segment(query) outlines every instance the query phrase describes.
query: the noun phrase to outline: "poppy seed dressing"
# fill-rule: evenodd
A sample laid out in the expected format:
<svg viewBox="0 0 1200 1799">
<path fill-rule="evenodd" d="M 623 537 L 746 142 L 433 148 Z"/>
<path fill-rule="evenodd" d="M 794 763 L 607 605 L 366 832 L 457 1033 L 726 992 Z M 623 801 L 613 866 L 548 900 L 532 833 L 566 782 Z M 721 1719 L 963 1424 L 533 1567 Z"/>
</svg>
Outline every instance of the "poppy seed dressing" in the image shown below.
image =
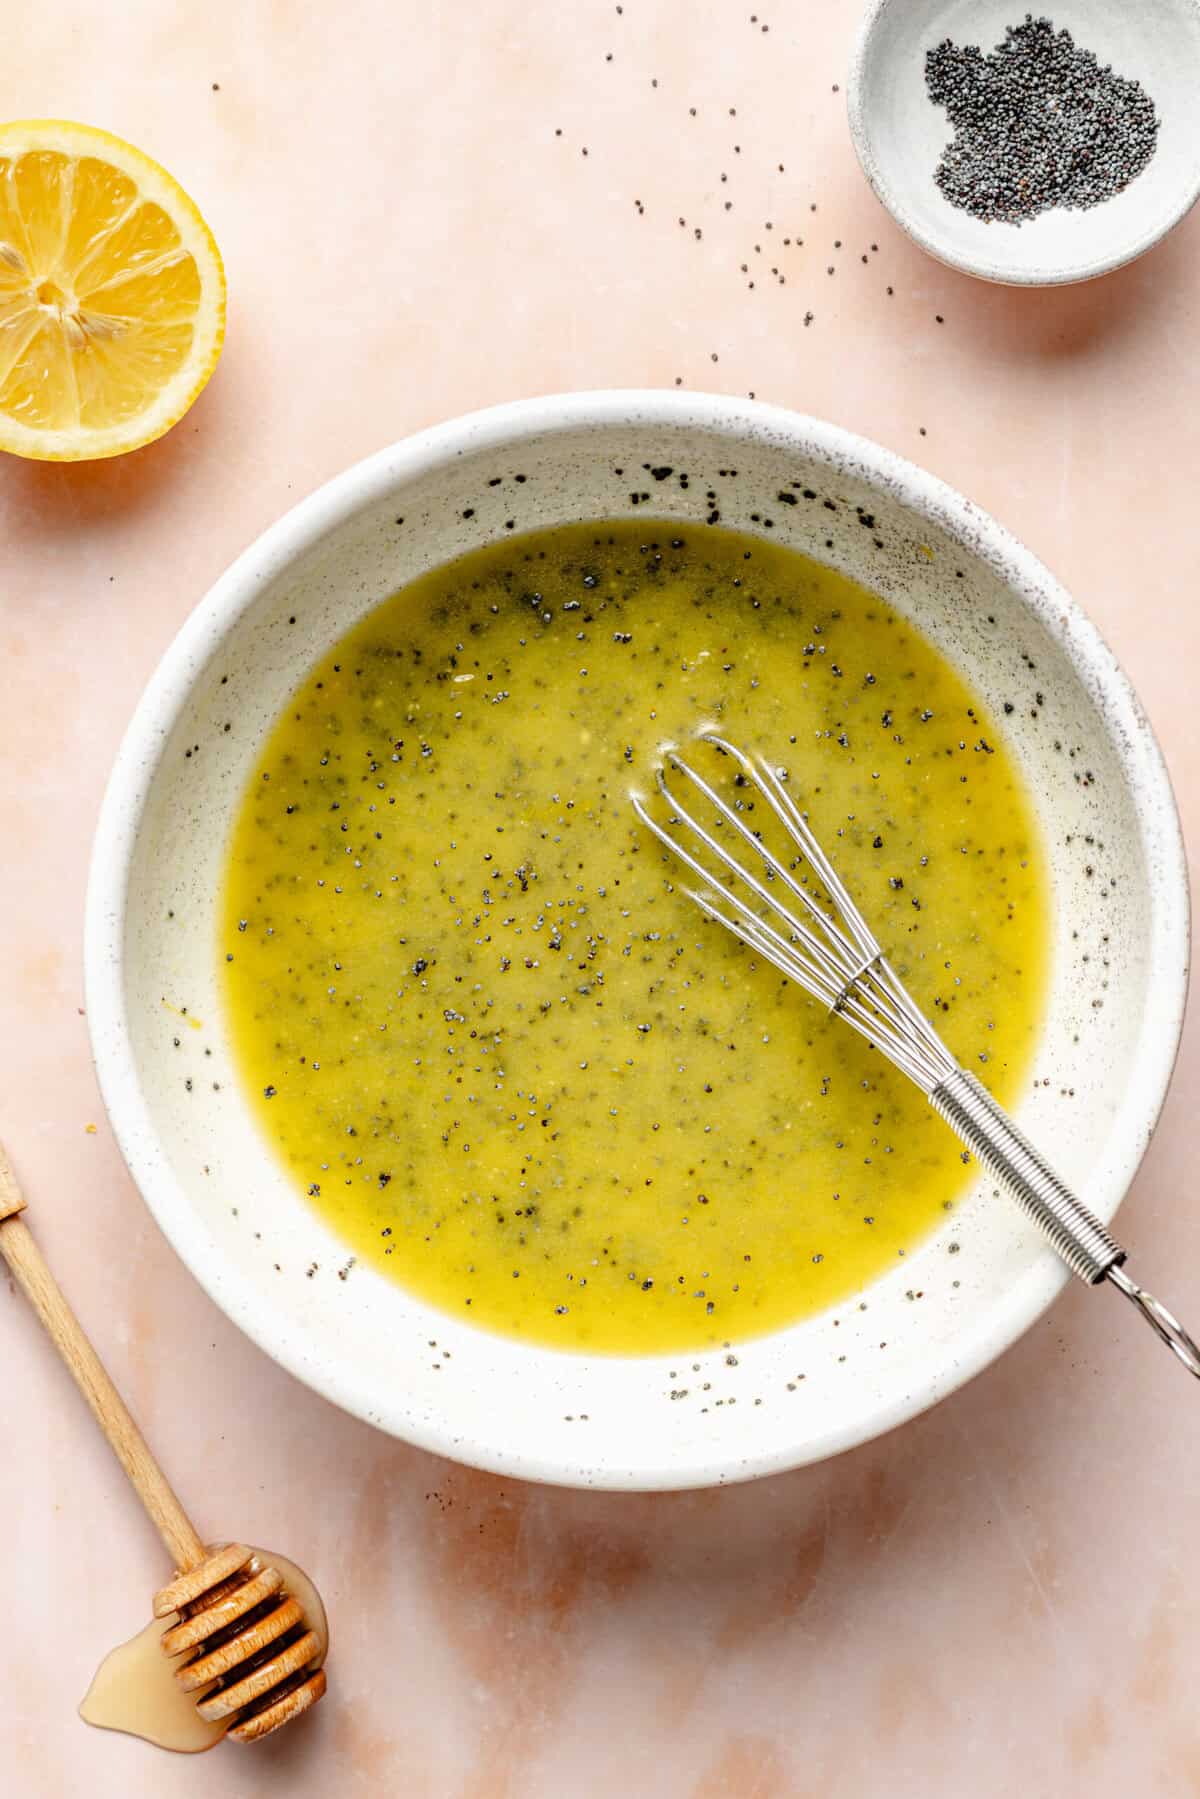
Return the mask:
<svg viewBox="0 0 1200 1799">
<path fill-rule="evenodd" d="M 319 661 L 283 711 L 251 773 L 228 846 L 216 955 L 236 1059 L 248 1100 L 300 1192 L 356 1254 L 431 1303 L 482 1327 L 578 1351 L 644 1352 L 700 1347 L 781 1327 L 864 1288 L 920 1241 L 972 1178 L 957 1144 L 903 1076 L 696 912 L 627 798 L 661 742 L 709 720 L 786 761 L 836 860 L 897 966 L 954 1050 L 1008 1104 L 1020 1089 L 1040 1024 L 1049 904 L 1036 823 L 1002 728 L 928 640 L 878 597 L 790 549 L 718 528 L 642 519 L 518 534 L 424 576 L 374 610 Z"/>
</svg>

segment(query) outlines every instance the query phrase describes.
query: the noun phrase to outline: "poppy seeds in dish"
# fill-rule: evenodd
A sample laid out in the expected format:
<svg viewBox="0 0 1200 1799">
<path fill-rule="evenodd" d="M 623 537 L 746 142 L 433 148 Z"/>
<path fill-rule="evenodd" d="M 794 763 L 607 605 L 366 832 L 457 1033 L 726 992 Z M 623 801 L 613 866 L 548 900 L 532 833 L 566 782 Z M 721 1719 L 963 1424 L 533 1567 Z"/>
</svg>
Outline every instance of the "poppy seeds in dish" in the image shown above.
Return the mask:
<svg viewBox="0 0 1200 1799">
<path fill-rule="evenodd" d="M 1143 171 L 1155 151 L 1159 122 L 1154 102 L 1137 81 L 1116 74 L 1049 19 L 1027 14 L 1023 23 L 1007 28 L 1005 39 L 987 56 L 976 46 L 943 41 L 926 53 L 926 85 L 931 101 L 945 108 L 955 132 L 933 175 L 938 188 L 951 204 L 982 220 L 1019 224 L 1055 207 L 1085 210 L 1115 196 Z"/>
</svg>

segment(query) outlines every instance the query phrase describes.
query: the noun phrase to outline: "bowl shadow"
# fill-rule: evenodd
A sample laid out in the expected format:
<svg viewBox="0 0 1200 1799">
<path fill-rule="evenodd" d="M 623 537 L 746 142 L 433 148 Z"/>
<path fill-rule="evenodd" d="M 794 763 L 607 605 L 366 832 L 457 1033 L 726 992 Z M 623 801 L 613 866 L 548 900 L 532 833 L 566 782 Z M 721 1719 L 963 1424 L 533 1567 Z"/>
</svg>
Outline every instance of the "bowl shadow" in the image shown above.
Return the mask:
<svg viewBox="0 0 1200 1799">
<path fill-rule="evenodd" d="M 1006 363 L 1061 363 L 1095 355 L 1135 332 L 1152 342 L 1156 328 L 1190 277 L 1195 258 L 1194 237 L 1200 230 L 1200 209 L 1139 259 L 1094 280 L 1054 287 L 1023 287 L 998 285 L 944 266 L 937 272 L 945 283 L 946 309 L 956 330 L 978 337 L 989 356 Z M 924 252 L 909 242 L 908 250 L 915 262 L 910 275 L 924 286 L 928 280 L 928 260 Z"/>
<path fill-rule="evenodd" d="M 773 1630 L 793 1638 L 876 1604 L 882 1581 L 899 1604 L 917 1580 L 943 1582 L 970 1557 L 972 1541 L 1019 1509 L 1007 1491 L 1039 1490 L 1051 1476 L 1048 1464 L 1087 1460 L 1097 1421 L 1085 1408 L 1065 1403 L 1072 1361 L 1061 1353 L 1065 1338 L 1087 1338 L 1097 1327 L 1096 1298 L 1074 1289 L 1003 1358 L 943 1403 L 885 1436 L 824 1463 L 737 1486 L 657 1493 L 604 1492 L 534 1485 L 451 1463 L 397 1443 L 373 1457 L 353 1504 L 351 1538 L 362 1550 L 418 1532 L 422 1561 L 450 1642 L 469 1663 L 479 1662 L 493 1638 L 519 1663 L 521 1641 L 590 1628 L 599 1612 L 619 1616 L 619 1638 L 635 1656 L 668 1643 L 700 1661 L 730 1656 Z"/>
<path fill-rule="evenodd" d="M 10 547 L 42 547 L 69 532 L 125 523 L 158 506 L 204 454 L 220 427 L 221 382 L 213 381 L 206 388 L 182 419 L 161 437 L 137 450 L 99 460 L 70 462 L 35 461 L 15 456 L 0 457 L 0 517 Z"/>
</svg>

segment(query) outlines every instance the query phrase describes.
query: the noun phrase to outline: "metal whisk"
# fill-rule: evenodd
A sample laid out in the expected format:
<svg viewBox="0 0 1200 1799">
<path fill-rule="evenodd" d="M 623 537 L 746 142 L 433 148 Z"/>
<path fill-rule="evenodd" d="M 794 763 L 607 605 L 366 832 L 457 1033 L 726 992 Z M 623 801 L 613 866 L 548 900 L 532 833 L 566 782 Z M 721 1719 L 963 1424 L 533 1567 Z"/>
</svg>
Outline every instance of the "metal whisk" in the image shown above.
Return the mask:
<svg viewBox="0 0 1200 1799">
<path fill-rule="evenodd" d="M 671 745 L 663 747 L 656 778 L 667 816 L 657 819 L 637 792 L 630 797 L 640 821 L 700 880 L 690 896 L 706 914 L 845 1021 L 911 1079 L 967 1148 L 992 1172 L 1043 1233 L 1074 1275 L 1090 1286 L 1107 1279 L 1124 1294 L 1191 1373 L 1200 1378 L 1200 1349 L 1172 1314 L 1125 1273 L 1126 1252 L 1058 1176 L 977 1079 L 957 1062 L 900 981 L 778 773 L 763 758 L 738 748 L 708 728 L 697 737 L 736 764 L 732 804 Z M 763 801 L 791 839 L 797 854 L 785 864 L 754 826 L 755 808 Z M 703 823 L 671 784 L 670 774 L 686 784 L 693 807 L 701 799 L 710 810 Z M 803 875 L 804 864 L 824 892 L 829 907 L 819 902 Z"/>
</svg>

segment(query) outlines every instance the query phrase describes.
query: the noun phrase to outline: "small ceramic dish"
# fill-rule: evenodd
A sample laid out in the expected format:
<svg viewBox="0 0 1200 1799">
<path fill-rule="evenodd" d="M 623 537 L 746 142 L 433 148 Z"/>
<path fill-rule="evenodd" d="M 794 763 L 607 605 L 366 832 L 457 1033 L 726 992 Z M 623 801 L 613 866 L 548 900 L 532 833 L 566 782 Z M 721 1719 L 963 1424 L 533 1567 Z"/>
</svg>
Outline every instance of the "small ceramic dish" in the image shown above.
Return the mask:
<svg viewBox="0 0 1200 1799">
<path fill-rule="evenodd" d="M 573 1354 L 496 1337 L 431 1308 L 350 1254 L 283 1168 L 241 1090 L 218 986 L 217 894 L 230 824 L 267 732 L 310 666 L 370 607 L 422 572 L 511 531 L 614 515 L 702 526 L 714 504 L 726 524 L 793 545 L 856 578 L 920 624 L 987 702 L 1026 773 L 1041 825 L 1054 891 L 1053 968 L 1032 1083 L 1015 1113 L 1102 1219 L 1113 1215 L 1151 1135 L 1174 1061 L 1186 986 L 1188 906 L 1184 856 L 1170 786 L 1151 731 L 1110 651 L 1051 575 L 992 520 L 925 473 L 866 441 L 786 411 L 714 396 L 616 391 L 531 401 L 458 419 L 387 449 L 303 501 L 240 558 L 199 605 L 153 675 L 121 749 L 101 813 L 88 896 L 86 946 L 88 1016 L 102 1089 L 120 1145 L 148 1204 L 185 1263 L 228 1314 L 276 1360 L 350 1412 L 441 1454 L 530 1479 L 614 1487 L 673 1488 L 749 1478 L 834 1454 L 912 1417 L 990 1362 L 1040 1315 L 1067 1279 L 1062 1265 L 1011 1204 L 982 1179 L 940 1227 L 856 1299 L 772 1335 L 698 1352 L 640 1357 Z"/>
<path fill-rule="evenodd" d="M 1057 0 L 1046 9 L 1056 28 L 1069 30 L 1078 44 L 1122 76 L 1138 80 L 1154 102 L 1160 124 L 1154 153 L 1143 171 L 1117 195 L 1086 210 L 1052 209 L 1020 224 L 982 221 L 948 202 L 934 182 L 934 172 L 954 132 L 944 109 L 932 103 L 926 88 L 926 53 L 944 40 L 978 47 L 988 55 L 1026 15 L 1024 0 L 871 0 L 859 32 L 848 81 L 849 128 L 863 169 L 878 198 L 908 234 L 930 254 L 953 267 L 994 282 L 1030 286 L 1066 284 L 1101 275 L 1133 260 L 1165 236 L 1188 212 L 1200 193 L 1200 0 Z"/>
</svg>

